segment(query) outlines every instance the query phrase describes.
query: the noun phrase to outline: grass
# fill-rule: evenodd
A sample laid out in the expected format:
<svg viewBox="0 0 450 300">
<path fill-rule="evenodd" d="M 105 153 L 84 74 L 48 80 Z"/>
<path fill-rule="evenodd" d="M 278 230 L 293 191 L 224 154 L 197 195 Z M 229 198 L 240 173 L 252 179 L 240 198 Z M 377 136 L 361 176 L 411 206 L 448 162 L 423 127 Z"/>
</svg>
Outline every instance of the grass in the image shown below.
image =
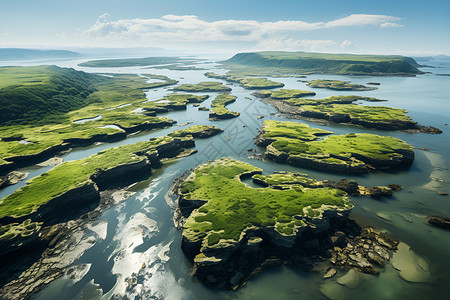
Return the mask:
<svg viewBox="0 0 450 300">
<path fill-rule="evenodd" d="M 305 209 L 309 207 L 315 212 L 324 205 L 342 208 L 347 208 L 351 207 L 343 192 L 330 188 L 306 188 L 298 184 L 285 184 L 289 187 L 284 190 L 269 188 L 251 188 L 241 182 L 240 177 L 244 173 L 261 172 L 261 170 L 249 164 L 231 159 L 224 158 L 211 163 L 198 166 L 182 185 L 180 191 L 186 199 L 206 201 L 205 204 L 191 213 L 184 226 L 183 235 L 192 240 L 203 240 L 203 245 L 213 246 L 223 241 L 239 241 L 246 229 L 253 227 L 261 227 L 272 228 L 285 235 L 292 235 L 296 233 L 296 229 L 304 225 Z M 284 183 L 279 177 L 278 182 Z"/>
<path fill-rule="evenodd" d="M 240 113 L 232 111 L 230 111 L 224 107 L 227 105 L 234 102 L 237 98 L 238 97 L 226 94 L 220 94 L 212 101 L 211 105 L 211 109 L 209 115 L 210 118 L 220 119 L 224 118 L 237 117 L 241 114 Z"/>
<path fill-rule="evenodd" d="M 269 97 L 276 100 L 282 100 L 296 98 L 300 98 L 306 96 L 312 96 L 316 95 L 316 93 L 312 91 L 303 90 L 291 89 L 278 89 L 280 90 L 272 91 L 262 91 L 256 94 L 263 98 Z"/>
<path fill-rule="evenodd" d="M 336 105 L 333 104 L 329 105 L 314 105 L 316 106 L 306 105 L 302 106 L 303 111 L 308 111 L 324 113 L 329 117 L 337 115 L 345 115 L 352 119 L 357 119 L 369 122 L 386 123 L 394 123 L 399 121 L 412 122 L 412 120 L 407 114 L 406 116 L 407 111 L 403 109 L 381 106 L 364 106 L 353 104 L 338 104 Z"/>
<path fill-rule="evenodd" d="M 219 75 L 213 72 L 208 72 L 204 74 L 207 78 L 222 79 L 227 81 L 239 83 L 243 87 L 249 89 L 267 89 L 283 87 L 285 85 L 279 82 L 273 81 L 266 78 L 249 77 L 245 76 L 240 76 L 236 74 Z"/>
<path fill-rule="evenodd" d="M 193 126 L 189 126 L 191 127 L 185 129 L 177 130 L 169 134 L 168 135 L 168 136 L 175 137 L 183 137 L 187 136 L 200 137 L 209 133 L 210 135 L 208 136 L 210 136 L 223 132 L 223 130 L 219 128 L 214 126 L 202 125 L 195 125 Z"/>
<path fill-rule="evenodd" d="M 332 132 L 320 129 L 310 127 L 306 124 L 293 122 L 288 122 L 269 120 L 264 121 L 262 130 L 264 131 L 263 137 L 266 139 L 273 139 L 282 137 L 283 138 L 296 139 L 304 141 L 312 141 L 316 140 L 318 136 L 322 135 L 331 134 Z"/>
<path fill-rule="evenodd" d="M 178 91 L 195 92 L 230 92 L 231 88 L 228 87 L 219 82 L 201 82 L 197 84 L 183 84 L 179 86 L 174 88 L 174 90 Z"/>
<path fill-rule="evenodd" d="M 27 184 L 8 196 L 1 200 L 0 207 L 0 217 L 11 216 L 17 217 L 26 215 L 31 213 L 39 207 L 52 199 L 61 195 L 75 188 L 91 182 L 91 176 L 95 173 L 101 170 L 107 170 L 123 164 L 141 161 L 145 159 L 144 153 L 153 151 L 157 146 L 171 142 L 174 139 L 170 137 L 162 137 L 153 140 L 107 149 L 96 154 L 80 160 L 66 162 L 30 180 Z"/>
<path fill-rule="evenodd" d="M 317 105 L 340 104 L 349 104 L 354 102 L 360 100 L 371 102 L 380 102 L 386 100 L 382 100 L 372 97 L 367 97 L 351 95 L 346 96 L 330 96 L 325 98 L 319 99 L 309 98 L 311 99 L 305 98 L 298 98 L 280 99 L 289 104 L 294 106 L 313 105 Z M 274 99 L 277 100 L 279 99 Z"/>
<path fill-rule="evenodd" d="M 283 172 L 269 175 L 255 174 L 252 178 L 265 182 L 267 185 L 272 186 L 299 184 L 303 186 L 307 186 L 316 185 L 317 181 L 309 177 L 305 174 L 301 174 L 290 172 Z"/>
<path fill-rule="evenodd" d="M 263 140 L 267 140 L 271 143 L 267 147 L 267 151 L 275 153 L 278 151 L 286 154 L 290 156 L 296 156 L 314 161 L 333 163 L 347 165 L 365 165 L 362 156 L 371 159 L 394 161 L 403 159 L 403 155 L 400 151 L 412 151 L 412 147 L 402 140 L 392 137 L 361 133 L 356 134 L 354 133 L 343 135 L 329 135 L 324 138 L 320 138 L 316 135 L 330 134 L 330 132 L 310 127 L 305 124 L 293 122 L 271 121 L 264 121 L 261 131 Z"/>
<path fill-rule="evenodd" d="M 397 55 L 364 55 L 297 52 L 265 51 L 267 52 L 259 52 L 239 53 L 226 61 L 222 62 L 225 67 L 236 73 L 255 74 L 265 75 L 326 73 L 333 74 L 377 75 L 411 75 L 420 74 L 424 73 L 417 69 L 418 65 L 414 59 Z"/>
<path fill-rule="evenodd" d="M 0 227 L 0 241 L 8 240 L 12 240 L 17 237 L 24 238 L 32 235 L 37 232 L 41 229 L 42 222 L 32 222 L 28 219 L 21 223 L 11 223 Z"/>
<path fill-rule="evenodd" d="M 307 85 L 314 88 L 326 88 L 336 90 L 346 90 L 359 91 L 370 90 L 377 89 L 373 87 L 369 87 L 362 85 L 356 84 L 352 84 L 346 81 L 332 80 L 310 80 Z"/>
</svg>

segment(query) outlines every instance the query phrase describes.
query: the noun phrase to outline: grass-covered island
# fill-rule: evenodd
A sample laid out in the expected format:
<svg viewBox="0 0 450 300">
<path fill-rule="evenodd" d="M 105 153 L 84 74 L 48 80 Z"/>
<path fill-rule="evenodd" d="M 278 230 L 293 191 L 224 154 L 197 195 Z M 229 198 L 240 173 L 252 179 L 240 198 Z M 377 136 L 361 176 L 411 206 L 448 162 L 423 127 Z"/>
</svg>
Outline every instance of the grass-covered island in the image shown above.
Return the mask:
<svg viewBox="0 0 450 300">
<path fill-rule="evenodd" d="M 344 135 L 331 135 L 331 132 L 311 127 L 303 123 L 275 121 L 268 120 L 264 122 L 257 138 L 257 145 L 266 148 L 266 157 L 279 162 L 286 162 L 301 167 L 322 170 L 328 172 L 353 173 L 366 173 L 377 169 L 382 170 L 388 168 L 402 168 L 409 167 L 414 159 L 413 147 L 403 141 L 393 137 L 359 133 L 352 133 Z"/>
<path fill-rule="evenodd" d="M 220 82 L 201 82 L 197 84 L 183 84 L 174 88 L 172 89 L 176 91 L 197 92 L 230 92 L 232 89 L 224 85 Z"/>
<path fill-rule="evenodd" d="M 218 134 L 223 132 L 223 130 L 219 128 L 214 126 L 200 125 L 195 125 L 189 127 L 185 129 L 178 130 L 168 134 L 168 136 L 175 137 L 182 137 L 191 136 L 195 138 L 207 138 Z"/>
<path fill-rule="evenodd" d="M 382 130 L 405 130 L 413 132 L 436 133 L 441 133 L 442 131 L 436 128 L 419 125 L 408 116 L 406 110 L 402 109 L 383 106 L 364 106 L 353 103 L 359 100 L 370 102 L 376 102 L 387 101 L 371 97 L 357 96 L 353 95 L 343 96 L 330 96 L 322 99 L 308 98 L 301 98 L 315 92 L 300 90 L 289 90 L 281 89 L 276 91 L 264 91 L 253 93 L 254 96 L 262 98 L 264 102 L 275 106 L 279 112 L 285 114 L 289 117 L 294 118 L 302 117 L 312 119 L 323 119 L 331 122 L 355 125 Z"/>
<path fill-rule="evenodd" d="M 323 80 L 317 79 L 319 80 L 312 80 L 307 83 L 308 86 L 314 88 L 325 88 L 335 90 L 359 91 L 363 91 L 372 90 L 376 89 L 376 87 L 370 87 L 358 84 L 351 84 L 350 82 L 337 80 Z"/>
<path fill-rule="evenodd" d="M 292 250 L 294 245 L 303 239 L 311 239 L 317 234 L 322 234 L 342 220 L 346 220 L 352 206 L 344 192 L 333 188 L 325 187 L 304 175 L 289 173 L 282 175 L 260 175 L 262 170 L 244 162 L 224 158 L 211 163 L 198 166 L 186 179 L 176 186 L 176 192 L 179 196 L 178 221 L 183 231 L 182 248 L 187 257 L 195 263 L 195 275 L 208 285 L 229 289 L 238 287 L 251 277 L 251 273 L 270 256 L 270 251 L 276 255 L 282 255 Z M 283 188 L 264 187 L 251 188 L 240 180 L 252 176 L 258 182 L 276 183 Z"/>
<path fill-rule="evenodd" d="M 200 103 L 209 97 L 205 95 L 177 94 L 168 94 L 162 99 L 148 101 L 144 92 L 149 89 L 175 83 L 177 82 L 164 76 L 148 75 L 142 76 L 127 74 L 109 74 L 105 76 L 91 74 L 71 69 L 52 66 L 40 66 L 36 67 L 0 67 L 0 175 L 21 166 L 44 160 L 60 151 L 79 146 L 83 146 L 97 142 L 111 142 L 126 138 L 127 134 L 139 131 L 161 128 L 172 125 L 174 121 L 166 117 L 156 117 L 157 113 L 186 108 L 187 103 Z M 162 82 L 148 83 L 150 77 L 159 77 Z"/>
<path fill-rule="evenodd" d="M 137 58 L 115 59 L 109 59 L 93 60 L 85 62 L 78 64 L 79 66 L 86 67 L 100 68 L 121 67 L 147 66 L 156 65 L 170 64 L 179 63 L 191 63 L 199 60 L 196 59 L 189 59 L 177 57 L 148 57 L 144 58 Z"/>
<path fill-rule="evenodd" d="M 417 68 L 421 66 L 412 58 L 396 55 L 365 55 L 298 52 L 267 51 L 261 52 L 238 53 L 231 58 L 223 62 L 224 66 L 234 72 L 269 74 L 301 74 L 322 73 L 335 74 L 358 75 L 385 76 L 389 75 L 402 76 L 413 76 L 417 74 L 424 74 Z"/>
<path fill-rule="evenodd" d="M 213 72 L 208 72 L 203 75 L 209 78 L 220 79 L 225 80 L 231 82 L 239 83 L 243 87 L 249 89 L 268 89 L 279 88 L 284 86 L 284 84 L 279 82 L 273 81 L 265 78 L 242 76 L 234 75 L 236 74 L 219 75 Z"/>
<path fill-rule="evenodd" d="M 213 120 L 217 120 L 228 119 L 238 117 L 241 113 L 228 110 L 225 106 L 236 101 L 237 97 L 232 95 L 226 94 L 220 94 L 212 101 L 211 105 L 211 109 L 209 113 L 209 118 Z"/>
</svg>

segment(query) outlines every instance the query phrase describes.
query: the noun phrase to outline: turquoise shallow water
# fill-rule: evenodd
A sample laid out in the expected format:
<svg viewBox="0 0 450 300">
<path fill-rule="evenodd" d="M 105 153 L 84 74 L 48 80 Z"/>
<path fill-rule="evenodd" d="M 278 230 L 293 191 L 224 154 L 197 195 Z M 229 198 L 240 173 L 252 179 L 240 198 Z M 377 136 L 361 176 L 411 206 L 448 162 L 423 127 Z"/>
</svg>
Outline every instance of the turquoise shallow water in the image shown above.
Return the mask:
<svg viewBox="0 0 450 300">
<path fill-rule="evenodd" d="M 330 75 L 311 75 L 306 79 L 340 79 L 362 84 L 373 81 L 382 83 L 377 90 L 361 92 L 340 92 L 314 88 L 318 98 L 342 94 L 357 94 L 390 100 L 379 104 L 407 109 L 412 117 L 421 124 L 435 126 L 445 131 L 440 135 L 414 134 L 372 130 L 341 125 L 326 125 L 310 122 L 305 123 L 338 133 L 367 132 L 398 137 L 418 148 L 426 148 L 431 151 L 416 150 L 416 160 L 409 170 L 344 177 L 358 180 L 359 184 L 371 186 L 396 183 L 405 187 L 393 197 L 379 200 L 368 198 L 354 198 L 353 218 L 364 224 L 374 225 L 378 230 L 385 230 L 406 243 L 429 263 L 433 280 L 428 283 L 410 283 L 403 280 L 392 266 L 386 267 L 378 277 L 368 276 L 354 289 L 338 285 L 333 278 L 325 283 L 319 274 L 297 272 L 283 267 L 266 272 L 236 292 L 219 292 L 208 289 L 189 276 L 190 266 L 180 248 L 181 233 L 175 229 L 172 220 L 172 200 L 166 195 L 174 179 L 185 171 L 209 160 L 227 156 L 246 161 L 260 167 L 268 174 L 279 169 L 306 173 L 315 178 L 337 180 L 344 176 L 307 170 L 268 161 L 249 159 L 247 149 L 256 147 L 253 143 L 262 121 L 256 118 L 262 114 L 267 119 L 286 120 L 281 116 L 272 115 L 276 110 L 251 96 L 251 91 L 230 84 L 238 100 L 227 108 L 242 113 L 239 118 L 217 122 L 207 121 L 208 113 L 189 105 L 187 110 L 165 114 L 180 124 L 187 123 L 213 125 L 223 128 L 226 132 L 209 139 L 196 141 L 197 154 L 180 160 L 157 171 L 161 174 L 155 179 L 136 186 L 134 196 L 107 210 L 85 231 L 84 238 L 94 236 L 96 241 L 93 247 L 82 253 L 74 264 L 91 264 L 85 275 L 75 281 L 66 277 L 55 280 L 32 299 L 110 299 L 116 294 L 131 299 L 238 299 L 326 299 L 319 289 L 332 289 L 337 299 L 427 299 L 444 297 L 450 290 L 450 232 L 428 226 L 425 222 L 425 217 L 432 214 L 450 216 L 450 197 L 437 195 L 437 191 L 450 192 L 450 156 L 450 134 L 447 126 L 450 122 L 450 77 L 426 74 L 415 77 L 357 77 Z M 124 68 L 93 69 L 77 67 L 79 61 L 55 61 L 59 65 L 92 72 L 150 73 L 166 75 L 183 83 L 192 83 L 209 80 L 203 76 L 204 71 L 173 71 L 156 69 Z M 110 147 L 131 143 L 167 134 L 186 125 L 140 134 L 116 143 L 97 145 L 75 150 L 65 155 L 64 160 L 80 159 Z M 141 270 L 140 283 L 133 292 L 125 292 L 125 278 L 139 271 L 145 262 L 145 268 Z M 450 73 L 450 61 L 435 61 L 437 68 L 423 68 L 434 73 Z M 310 89 L 295 78 L 278 78 L 287 88 Z M 148 99 L 158 99 L 168 92 L 166 87 L 148 91 Z M 24 182 L 0 191 L 0 197 L 7 196 Z M 48 170 L 27 168 L 31 177 Z M 201 105 L 208 106 L 216 94 L 210 93 L 211 98 Z M 212 63 L 205 63 L 205 67 L 213 69 L 218 67 Z M 376 213 L 382 213 L 384 218 L 380 218 Z M 225 70 L 215 69 L 221 74 Z M 426 63 L 432 66 L 433 60 Z"/>
</svg>

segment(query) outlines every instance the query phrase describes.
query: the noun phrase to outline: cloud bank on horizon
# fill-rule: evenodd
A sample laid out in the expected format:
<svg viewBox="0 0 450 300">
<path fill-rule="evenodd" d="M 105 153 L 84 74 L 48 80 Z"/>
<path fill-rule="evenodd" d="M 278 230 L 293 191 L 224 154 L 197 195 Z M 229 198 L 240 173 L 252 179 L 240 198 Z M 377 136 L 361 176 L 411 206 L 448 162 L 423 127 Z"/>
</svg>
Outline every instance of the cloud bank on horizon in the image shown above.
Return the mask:
<svg viewBox="0 0 450 300">
<path fill-rule="evenodd" d="M 368 26 L 377 27 L 381 29 L 385 28 L 404 27 L 399 22 L 402 18 L 386 15 L 356 14 L 326 22 L 307 22 L 299 20 L 281 20 L 273 22 L 263 22 L 255 20 L 233 20 L 205 21 L 194 15 L 166 15 L 160 18 L 141 19 L 143 18 L 114 20 L 107 12 L 98 17 L 96 23 L 89 28 L 81 32 L 82 37 L 95 40 L 99 42 L 104 41 L 111 43 L 127 43 L 135 46 L 150 43 L 166 46 L 204 42 L 240 42 L 250 44 L 253 49 L 325 51 L 330 49 L 343 48 L 348 49 L 354 47 L 354 43 L 348 40 L 337 41 L 329 39 L 299 39 L 295 37 L 304 32 L 333 29 L 343 27 L 357 27 Z"/>
</svg>

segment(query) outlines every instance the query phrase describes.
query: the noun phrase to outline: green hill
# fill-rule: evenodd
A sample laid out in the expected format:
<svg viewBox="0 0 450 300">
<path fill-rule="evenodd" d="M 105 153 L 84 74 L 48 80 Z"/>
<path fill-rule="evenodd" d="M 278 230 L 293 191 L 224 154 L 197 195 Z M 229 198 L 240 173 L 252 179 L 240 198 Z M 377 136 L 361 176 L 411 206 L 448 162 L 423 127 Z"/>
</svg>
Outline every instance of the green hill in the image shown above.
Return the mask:
<svg viewBox="0 0 450 300">
<path fill-rule="evenodd" d="M 23 124 L 50 116 L 68 112 L 75 109 L 83 107 L 89 104 L 94 100 L 88 96 L 95 91 L 93 83 L 100 80 L 100 76 L 94 75 L 68 68 L 61 68 L 54 66 L 38 66 L 36 67 L 4 67 L 0 68 L 0 124 L 22 123 Z"/>
<path fill-rule="evenodd" d="M 318 73 L 341 74 L 370 75 L 382 76 L 385 75 L 391 75 L 410 76 L 424 73 L 417 69 L 419 65 L 414 59 L 397 55 L 366 55 L 344 54 L 313 53 L 303 52 L 287 52 L 268 51 L 264 52 L 259 52 L 239 53 L 222 63 L 227 67 L 235 71 L 251 72 L 247 68 L 260 69 L 267 74 L 269 68 L 278 73 Z M 250 70 L 255 72 L 258 70 Z"/>
</svg>

